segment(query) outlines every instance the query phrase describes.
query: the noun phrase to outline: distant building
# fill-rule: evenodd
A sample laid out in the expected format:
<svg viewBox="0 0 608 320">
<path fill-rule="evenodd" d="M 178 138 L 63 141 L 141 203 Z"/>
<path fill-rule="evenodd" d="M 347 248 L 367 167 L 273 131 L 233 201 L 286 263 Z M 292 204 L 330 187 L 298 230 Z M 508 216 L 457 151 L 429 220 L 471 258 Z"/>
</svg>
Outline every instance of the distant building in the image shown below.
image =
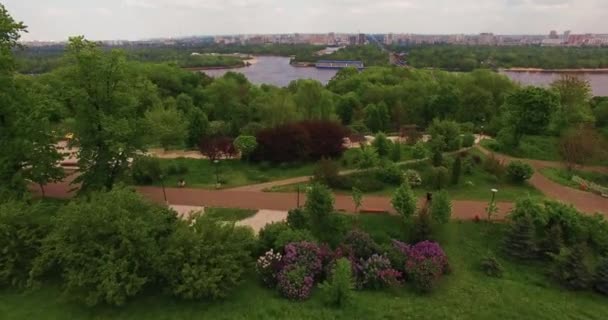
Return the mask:
<svg viewBox="0 0 608 320">
<path fill-rule="evenodd" d="M 364 66 L 363 62 L 359 61 L 339 60 L 320 60 L 315 63 L 316 68 L 323 69 L 341 69 L 349 67 L 353 67 L 358 69 L 362 69 L 365 67 Z"/>
<path fill-rule="evenodd" d="M 365 45 L 366 41 L 366 38 L 365 34 L 361 33 L 358 35 L 357 44 L 360 45 Z"/>
<path fill-rule="evenodd" d="M 549 39 L 559 39 L 559 37 L 556 30 L 552 30 L 551 32 L 550 30 Z"/>
</svg>

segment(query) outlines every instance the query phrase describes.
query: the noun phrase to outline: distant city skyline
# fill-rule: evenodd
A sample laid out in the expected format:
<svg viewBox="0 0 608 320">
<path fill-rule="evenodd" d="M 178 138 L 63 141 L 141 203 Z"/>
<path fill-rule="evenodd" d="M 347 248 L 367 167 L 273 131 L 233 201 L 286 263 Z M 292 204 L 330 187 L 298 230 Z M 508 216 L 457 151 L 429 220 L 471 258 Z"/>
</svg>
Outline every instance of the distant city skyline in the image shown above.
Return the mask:
<svg viewBox="0 0 608 320">
<path fill-rule="evenodd" d="M 2 0 L 13 17 L 27 24 L 29 33 L 23 35 L 24 41 L 64 41 L 70 36 L 81 35 L 94 40 L 139 40 L 157 38 L 175 38 L 191 36 L 210 35 L 313 33 L 400 33 L 423 34 L 477 34 L 487 32 L 504 35 L 547 34 L 551 30 L 562 32 L 569 30 L 574 34 L 597 33 L 608 33 L 608 1 L 604 0 L 380 0 L 373 1 L 355 0 L 312 0 L 306 1 L 270 0 L 54 0 Z"/>
</svg>

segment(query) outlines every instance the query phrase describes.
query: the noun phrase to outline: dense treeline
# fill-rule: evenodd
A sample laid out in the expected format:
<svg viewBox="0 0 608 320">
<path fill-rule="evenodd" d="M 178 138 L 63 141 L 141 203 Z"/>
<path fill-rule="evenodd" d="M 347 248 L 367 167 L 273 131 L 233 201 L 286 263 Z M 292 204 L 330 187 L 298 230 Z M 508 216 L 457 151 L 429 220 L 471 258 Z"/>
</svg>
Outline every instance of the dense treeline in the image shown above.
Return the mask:
<svg viewBox="0 0 608 320">
<path fill-rule="evenodd" d="M 303 45 L 284 45 L 280 44 L 262 45 L 224 45 L 208 44 L 210 45 L 187 47 L 176 46 L 156 47 L 125 47 L 120 49 L 124 50 L 129 60 L 142 62 L 171 63 L 184 68 L 209 67 L 231 67 L 245 65 L 242 58 L 224 55 L 236 53 L 254 55 L 302 56 L 311 57 L 324 46 Z M 48 72 L 66 64 L 65 54 L 67 49 L 63 46 L 50 46 L 37 48 L 20 48 L 14 51 L 17 62 L 17 69 L 20 73 L 29 74 L 39 74 Z M 117 48 L 107 47 L 102 47 L 106 52 Z M 212 53 L 225 54 L 216 56 L 205 55 Z M 194 52 L 202 54 L 193 56 Z"/>
<path fill-rule="evenodd" d="M 480 68 L 513 68 L 511 67 L 554 69 L 583 68 L 608 68 L 608 48 L 576 48 L 554 47 L 524 46 L 503 47 L 491 46 L 466 46 L 445 45 L 441 46 L 393 47 L 398 51 L 404 51 L 408 53 L 407 60 L 411 66 L 419 68 L 439 68 L 447 70 L 469 71 Z"/>
</svg>

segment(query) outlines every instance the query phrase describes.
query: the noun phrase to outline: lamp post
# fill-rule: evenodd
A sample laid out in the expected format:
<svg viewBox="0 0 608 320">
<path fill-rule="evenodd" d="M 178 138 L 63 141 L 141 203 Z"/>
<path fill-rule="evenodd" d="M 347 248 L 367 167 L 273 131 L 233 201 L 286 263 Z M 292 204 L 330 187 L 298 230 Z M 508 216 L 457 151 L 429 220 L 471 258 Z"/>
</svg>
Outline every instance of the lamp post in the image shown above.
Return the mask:
<svg viewBox="0 0 608 320">
<path fill-rule="evenodd" d="M 163 193 L 165 204 L 169 205 L 167 198 L 167 196 L 165 188 L 164 180 L 164 176 L 162 173 L 159 177 L 160 179 Z"/>
<path fill-rule="evenodd" d="M 492 196 L 492 197 L 488 207 L 486 210 L 487 210 L 488 221 L 492 220 L 492 218 L 498 211 L 498 207 L 496 206 L 495 199 L 496 194 L 498 191 L 497 189 L 493 188 L 492 190 L 491 188 Z"/>
<path fill-rule="evenodd" d="M 495 198 L 496 194 L 498 191 L 498 190 L 494 188 L 495 189 L 491 189 L 492 193 L 492 198 L 491 202 L 493 203 L 495 202 Z"/>
<path fill-rule="evenodd" d="M 215 159 L 213 162 L 215 166 L 216 184 L 216 189 L 218 189 L 220 188 L 219 175 L 219 160 Z"/>
</svg>

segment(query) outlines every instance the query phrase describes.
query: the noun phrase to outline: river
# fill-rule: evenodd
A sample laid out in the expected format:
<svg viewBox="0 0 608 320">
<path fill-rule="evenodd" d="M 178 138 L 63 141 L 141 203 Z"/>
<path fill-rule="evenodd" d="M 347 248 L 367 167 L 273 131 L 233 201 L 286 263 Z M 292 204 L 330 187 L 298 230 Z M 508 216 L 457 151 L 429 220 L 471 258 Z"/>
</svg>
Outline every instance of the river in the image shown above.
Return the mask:
<svg viewBox="0 0 608 320">
<path fill-rule="evenodd" d="M 252 83 L 259 84 L 265 83 L 283 87 L 288 85 L 291 81 L 301 79 L 314 79 L 326 84 L 336 74 L 337 70 L 323 69 L 318 69 L 311 67 L 294 67 L 289 64 L 290 59 L 285 57 L 267 56 L 257 56 L 252 66 L 235 69 L 225 69 L 203 70 L 203 72 L 213 77 L 221 76 L 229 71 L 239 72 L 245 75 Z M 521 72 L 503 71 L 501 72 L 513 80 L 525 85 L 547 86 L 560 77 L 560 73 L 554 72 Z M 608 96 L 608 73 L 575 73 L 584 77 L 590 82 L 594 96 Z"/>
</svg>

